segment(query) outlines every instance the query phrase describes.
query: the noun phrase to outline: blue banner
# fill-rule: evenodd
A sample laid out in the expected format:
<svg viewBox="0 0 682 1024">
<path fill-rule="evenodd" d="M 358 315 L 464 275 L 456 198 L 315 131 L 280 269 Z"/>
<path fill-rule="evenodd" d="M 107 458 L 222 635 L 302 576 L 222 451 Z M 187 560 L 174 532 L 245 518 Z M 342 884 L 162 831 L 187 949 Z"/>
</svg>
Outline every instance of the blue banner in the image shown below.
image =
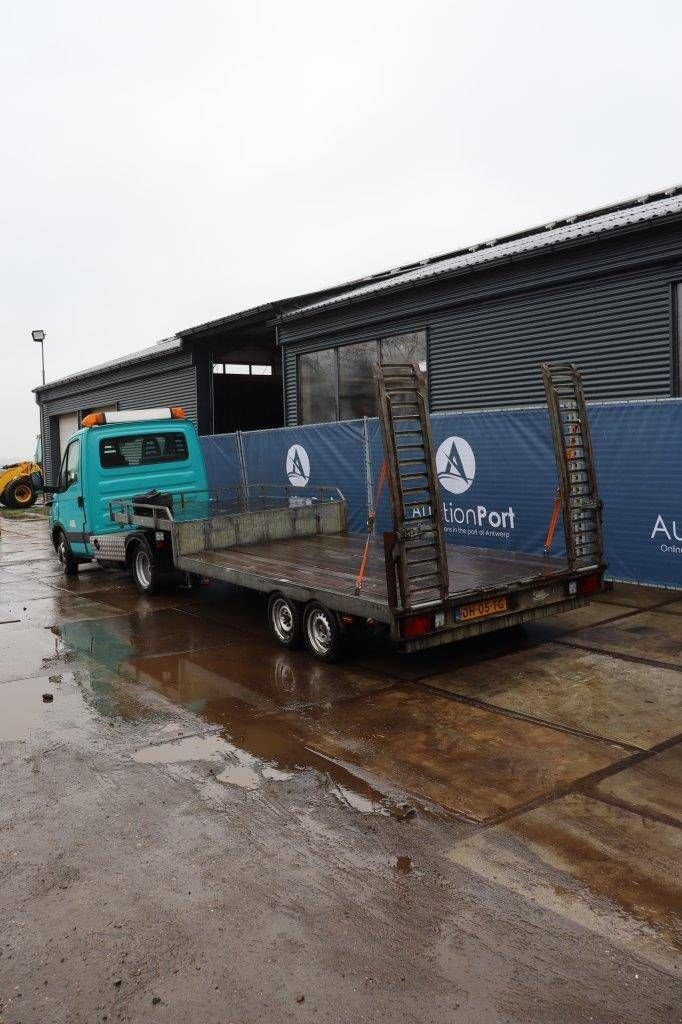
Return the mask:
<svg viewBox="0 0 682 1024">
<path fill-rule="evenodd" d="M 431 418 L 436 467 L 439 480 L 446 542 L 535 553 L 541 553 L 552 509 L 557 483 L 555 462 L 547 413 L 541 409 L 525 409 L 443 414 L 434 414 Z M 376 496 L 384 454 L 378 421 L 370 423 L 371 459 L 374 492 Z M 380 532 L 391 527 L 390 505 L 385 487 L 378 505 L 377 528 Z M 563 526 L 559 522 L 553 552 L 558 555 L 563 552 Z M 412 509 L 416 519 L 425 514 L 427 507 Z"/>
<path fill-rule="evenodd" d="M 590 405 L 589 409 L 599 491 L 604 504 L 605 551 L 611 577 L 618 580 L 681 588 L 682 582 L 682 399 Z"/>
<path fill-rule="evenodd" d="M 229 434 L 201 436 L 200 441 L 206 466 L 209 488 L 228 487 L 239 485 L 243 482 L 238 444 L 238 436 L 235 432 Z"/>
<path fill-rule="evenodd" d="M 243 433 L 242 438 L 248 483 L 289 484 L 305 499 L 306 487 L 335 487 L 341 491 L 347 503 L 350 532 L 360 532 L 366 527 L 367 511 L 367 490 L 365 456 L 364 424 L 360 419 L 325 424 L 247 432 Z"/>
</svg>

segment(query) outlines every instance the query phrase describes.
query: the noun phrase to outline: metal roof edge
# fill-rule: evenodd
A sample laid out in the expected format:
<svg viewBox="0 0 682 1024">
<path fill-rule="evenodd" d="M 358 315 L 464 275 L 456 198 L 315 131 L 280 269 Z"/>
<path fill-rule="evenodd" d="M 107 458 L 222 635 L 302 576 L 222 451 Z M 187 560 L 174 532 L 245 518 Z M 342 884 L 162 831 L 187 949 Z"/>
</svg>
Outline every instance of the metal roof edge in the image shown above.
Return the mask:
<svg viewBox="0 0 682 1024">
<path fill-rule="evenodd" d="M 157 342 L 152 346 L 106 362 L 46 383 L 33 388 L 32 392 L 38 397 L 52 389 L 117 368 L 121 368 L 159 359 L 165 356 L 182 350 L 182 338 L 174 336 Z"/>
<path fill-rule="evenodd" d="M 263 318 L 266 323 L 265 315 L 270 316 L 275 313 L 279 302 L 269 302 L 253 307 L 187 328 L 176 332 L 176 337 L 182 339 L 209 332 L 224 327 L 232 326 L 249 319 L 257 319 L 260 314 L 264 314 Z"/>
<path fill-rule="evenodd" d="M 668 215 L 652 214 L 650 218 L 641 218 L 634 222 L 598 228 L 593 231 L 543 244 L 540 240 L 561 228 L 568 229 L 585 222 L 636 209 L 663 200 L 682 196 L 682 184 L 553 221 L 545 224 L 407 264 L 358 279 L 327 291 L 338 293 L 327 300 L 283 311 L 277 319 L 276 323 L 287 323 L 335 308 L 367 300 L 375 296 L 425 285 L 464 272 L 474 272 L 481 267 L 487 268 L 501 262 L 528 258 L 544 250 L 560 248 L 587 242 L 591 239 L 643 228 L 655 221 L 660 222 L 682 217 L 680 211 L 672 211 Z M 466 266 L 437 268 L 453 260 L 484 253 L 488 249 L 491 258 L 474 262 Z M 530 241 L 537 237 L 538 243 L 512 254 L 504 251 L 504 247 L 526 239 Z M 415 279 L 407 275 L 423 272 Z"/>
</svg>

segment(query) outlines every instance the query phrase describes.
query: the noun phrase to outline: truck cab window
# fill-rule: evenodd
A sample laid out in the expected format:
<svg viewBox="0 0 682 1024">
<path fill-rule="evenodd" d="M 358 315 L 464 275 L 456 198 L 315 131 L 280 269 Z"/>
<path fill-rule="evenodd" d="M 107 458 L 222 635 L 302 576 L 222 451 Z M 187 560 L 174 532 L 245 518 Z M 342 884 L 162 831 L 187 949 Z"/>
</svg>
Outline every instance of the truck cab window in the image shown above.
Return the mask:
<svg viewBox="0 0 682 1024">
<path fill-rule="evenodd" d="M 60 474 L 59 486 L 61 490 L 65 490 L 78 482 L 79 476 L 80 448 L 80 441 L 76 439 L 67 447 Z"/>
<path fill-rule="evenodd" d="M 133 434 L 104 438 L 99 441 L 100 464 L 103 469 L 109 469 L 121 467 L 133 467 L 188 460 L 189 456 L 186 438 L 183 433 L 175 431 L 164 431 L 151 434 L 147 433 Z"/>
</svg>

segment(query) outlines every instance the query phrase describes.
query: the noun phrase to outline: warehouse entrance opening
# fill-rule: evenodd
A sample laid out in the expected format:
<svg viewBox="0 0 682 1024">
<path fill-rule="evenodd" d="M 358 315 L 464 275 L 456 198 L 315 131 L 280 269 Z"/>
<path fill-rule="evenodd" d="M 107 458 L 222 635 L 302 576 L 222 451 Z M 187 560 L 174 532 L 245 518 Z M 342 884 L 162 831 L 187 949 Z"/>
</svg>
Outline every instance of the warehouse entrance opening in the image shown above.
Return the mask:
<svg viewBox="0 0 682 1024">
<path fill-rule="evenodd" d="M 272 330 L 263 331 L 241 332 L 237 338 L 227 338 L 220 346 L 214 345 L 211 355 L 211 402 L 212 434 L 230 433 L 239 430 L 253 430 L 284 426 L 280 361 L 275 345 Z"/>
</svg>

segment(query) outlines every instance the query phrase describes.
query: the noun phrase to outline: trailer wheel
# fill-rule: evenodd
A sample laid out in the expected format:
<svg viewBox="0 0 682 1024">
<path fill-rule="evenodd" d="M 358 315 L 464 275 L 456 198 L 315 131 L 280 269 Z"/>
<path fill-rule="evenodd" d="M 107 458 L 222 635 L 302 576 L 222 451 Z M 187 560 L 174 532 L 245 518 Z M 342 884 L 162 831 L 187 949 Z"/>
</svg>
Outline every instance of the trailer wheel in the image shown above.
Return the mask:
<svg viewBox="0 0 682 1024">
<path fill-rule="evenodd" d="M 340 657 L 342 646 L 342 633 L 336 613 L 317 602 L 310 602 L 306 607 L 304 613 L 303 635 L 307 647 L 316 657 L 327 662 L 334 662 Z"/>
<path fill-rule="evenodd" d="M 137 543 L 132 554 L 131 567 L 134 582 L 139 592 L 144 595 L 152 595 L 158 591 L 160 582 L 160 574 L 149 548 L 145 543 Z"/>
<path fill-rule="evenodd" d="M 287 648 L 292 649 L 300 646 L 301 640 L 301 618 L 298 605 L 279 592 L 275 592 L 269 597 L 267 615 L 270 632 L 281 645 Z"/>
<path fill-rule="evenodd" d="M 66 576 L 76 576 L 78 573 L 78 562 L 71 549 L 68 540 L 64 531 L 60 529 L 57 533 L 55 539 L 55 547 L 57 555 Z"/>
<path fill-rule="evenodd" d="M 15 480 L 10 482 L 6 488 L 3 497 L 4 504 L 8 507 L 13 509 L 28 508 L 35 504 L 37 495 L 32 481 L 30 477 L 20 477 Z"/>
</svg>

